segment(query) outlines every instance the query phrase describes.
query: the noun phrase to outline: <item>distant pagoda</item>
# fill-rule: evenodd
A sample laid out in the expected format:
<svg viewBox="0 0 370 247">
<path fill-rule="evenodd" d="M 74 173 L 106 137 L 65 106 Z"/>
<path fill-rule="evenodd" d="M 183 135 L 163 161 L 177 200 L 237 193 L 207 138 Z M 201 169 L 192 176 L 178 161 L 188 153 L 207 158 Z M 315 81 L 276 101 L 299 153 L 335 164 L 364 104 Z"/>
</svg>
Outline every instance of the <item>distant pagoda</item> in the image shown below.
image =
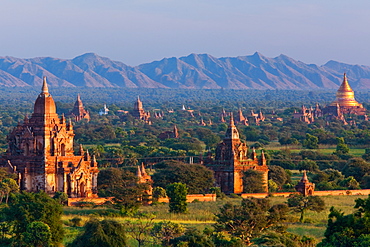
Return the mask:
<svg viewBox="0 0 370 247">
<path fill-rule="evenodd" d="M 363 106 L 362 104 L 358 103 L 355 99 L 354 91 L 353 90 L 350 86 L 347 79 L 346 73 L 344 73 L 344 76 L 343 81 L 336 94 L 336 99 L 328 106 L 323 109 L 323 113 L 326 114 L 333 115 L 337 115 L 338 109 L 343 114 L 351 114 L 358 115 L 362 116 L 366 114 L 366 110 Z"/>
<path fill-rule="evenodd" d="M 83 119 L 87 119 L 88 122 L 90 119 L 90 115 L 88 111 L 84 109 L 84 107 L 81 99 L 80 94 L 78 94 L 77 99 L 72 110 L 68 115 L 70 117 L 75 121 L 79 121 Z"/>
</svg>

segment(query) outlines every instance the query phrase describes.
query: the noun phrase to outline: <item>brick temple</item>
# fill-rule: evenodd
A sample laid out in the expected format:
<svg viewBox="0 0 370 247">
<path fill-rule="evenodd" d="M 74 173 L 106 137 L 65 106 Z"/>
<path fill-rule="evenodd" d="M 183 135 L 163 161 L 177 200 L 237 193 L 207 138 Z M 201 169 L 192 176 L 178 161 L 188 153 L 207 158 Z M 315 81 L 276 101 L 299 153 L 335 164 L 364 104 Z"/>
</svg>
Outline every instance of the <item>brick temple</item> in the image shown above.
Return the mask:
<svg viewBox="0 0 370 247">
<path fill-rule="evenodd" d="M 11 132 L 8 137 L 8 149 L 6 153 L 3 157 L 3 165 L 9 167 L 14 172 L 18 174 L 18 180 L 21 190 L 32 192 L 36 192 L 42 190 L 51 195 L 58 191 L 67 193 L 69 197 L 73 198 L 82 197 L 97 197 L 97 183 L 98 169 L 95 157 L 90 157 L 88 151 L 85 152 L 80 145 L 79 155 L 74 155 L 73 145 L 74 139 L 74 135 L 73 126 L 71 121 L 67 122 L 64 116 L 59 117 L 56 111 L 56 106 L 52 97 L 49 92 L 45 76 L 44 76 L 42 90 L 34 103 L 34 112 L 30 118 L 26 117 L 23 122 L 18 124 Z"/>
<path fill-rule="evenodd" d="M 210 169 L 214 171 L 214 176 L 216 181 L 216 185 L 220 187 L 222 192 L 227 194 L 234 193 L 238 194 L 243 193 L 243 173 L 248 170 L 251 169 L 259 171 L 263 174 L 263 181 L 265 185 L 265 191 L 268 192 L 267 180 L 268 182 L 268 168 L 263 150 L 259 159 L 254 148 L 249 156 L 247 145 L 240 140 L 239 133 L 234 123 L 233 115 L 230 116 L 230 122 L 223 141 L 217 146 L 215 158 L 210 157 L 205 161 L 205 165 Z"/>
</svg>

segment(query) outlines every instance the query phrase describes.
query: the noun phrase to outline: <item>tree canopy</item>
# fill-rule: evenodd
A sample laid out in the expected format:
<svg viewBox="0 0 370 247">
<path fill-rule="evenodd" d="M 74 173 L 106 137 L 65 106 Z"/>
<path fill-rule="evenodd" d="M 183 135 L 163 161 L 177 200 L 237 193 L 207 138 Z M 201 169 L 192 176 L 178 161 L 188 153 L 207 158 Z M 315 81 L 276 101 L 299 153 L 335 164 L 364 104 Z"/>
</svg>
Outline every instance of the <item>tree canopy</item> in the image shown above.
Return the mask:
<svg viewBox="0 0 370 247">
<path fill-rule="evenodd" d="M 25 192 L 13 194 L 9 206 L 3 209 L 3 213 L 5 216 L 5 220 L 13 226 L 13 231 L 15 240 L 18 244 L 22 244 L 23 240 L 23 236 L 22 234 L 27 232 L 31 234 L 36 229 L 40 228 L 44 229 L 45 227 L 40 223 L 43 223 L 49 227 L 51 236 L 51 244 L 55 245 L 62 242 L 64 234 L 61 218 L 62 214 L 62 206 L 43 191 L 36 193 L 29 193 Z M 33 222 L 42 222 L 35 224 L 32 225 Z M 46 232 L 46 229 L 42 231 Z"/>
<path fill-rule="evenodd" d="M 207 193 L 214 183 L 214 179 L 213 172 L 204 166 L 199 164 L 187 164 L 182 162 L 176 161 L 164 161 L 155 165 L 156 172 L 153 174 L 152 178 L 154 182 L 154 186 L 162 187 L 165 188 L 169 184 L 177 182 L 181 183 L 186 184 L 189 194 L 194 194 Z"/>
<path fill-rule="evenodd" d="M 242 239 L 247 245 L 251 244 L 251 240 L 267 229 L 273 227 L 286 220 L 286 215 L 288 211 L 287 205 L 283 204 L 279 204 L 271 206 L 268 199 L 249 198 L 243 200 L 240 205 L 236 205 L 229 203 L 220 208 L 220 213 L 216 215 L 216 222 L 214 226 L 216 230 L 220 232 L 224 231 L 229 233 L 231 235 Z"/>
</svg>

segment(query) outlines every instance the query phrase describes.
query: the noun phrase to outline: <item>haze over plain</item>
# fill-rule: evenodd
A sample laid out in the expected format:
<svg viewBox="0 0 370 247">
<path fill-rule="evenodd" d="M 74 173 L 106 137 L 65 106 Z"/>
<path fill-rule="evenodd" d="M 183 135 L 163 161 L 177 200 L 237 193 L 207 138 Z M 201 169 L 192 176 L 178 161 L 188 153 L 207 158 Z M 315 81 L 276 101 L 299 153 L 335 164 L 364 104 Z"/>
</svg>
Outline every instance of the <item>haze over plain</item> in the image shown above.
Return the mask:
<svg viewBox="0 0 370 247">
<path fill-rule="evenodd" d="M 0 24 L 2 36 L 0 43 L 0 56 L 11 56 L 25 58 L 50 56 L 69 59 L 87 52 L 93 52 L 132 66 L 168 57 L 178 57 L 196 53 L 207 53 L 217 57 L 250 55 L 257 51 L 269 57 L 273 57 L 283 54 L 306 63 L 324 64 L 331 59 L 344 63 L 370 65 L 368 57 L 369 49 L 370 33 L 366 32 L 370 17 L 367 12 L 370 6 L 370 1 L 360 0 L 354 2 L 338 0 L 318 1 L 268 0 L 262 1 L 252 0 L 196 0 L 110 0 L 106 1 L 88 0 L 70 1 L 36 0 L 32 1 L 22 0 L 3 0 L 1 4 Z"/>
</svg>

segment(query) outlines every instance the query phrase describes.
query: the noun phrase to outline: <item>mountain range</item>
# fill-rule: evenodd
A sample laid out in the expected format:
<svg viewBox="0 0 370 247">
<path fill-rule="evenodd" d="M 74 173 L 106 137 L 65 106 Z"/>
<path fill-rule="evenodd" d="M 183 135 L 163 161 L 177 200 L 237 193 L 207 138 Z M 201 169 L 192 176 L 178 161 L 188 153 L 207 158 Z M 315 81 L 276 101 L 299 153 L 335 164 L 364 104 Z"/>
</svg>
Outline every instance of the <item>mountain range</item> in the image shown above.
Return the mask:
<svg viewBox="0 0 370 247">
<path fill-rule="evenodd" d="M 302 90 L 337 89 L 342 81 L 343 73 L 347 73 L 348 81 L 354 90 L 370 90 L 370 66 L 346 64 L 334 61 L 330 61 L 321 66 L 301 62 L 284 55 L 273 58 L 266 57 L 257 52 L 249 56 L 228 57 L 216 58 L 207 54 L 191 54 L 187 56 L 178 58 L 174 57 L 135 66 L 129 66 L 121 62 L 112 60 L 93 53 L 87 53 L 70 60 L 47 57 L 24 59 L 6 56 L 0 58 L 0 87 L 17 87 L 38 86 L 42 85 L 42 77 L 46 76 L 50 87 L 106 87 L 129 88 L 162 88 L 203 89 L 295 89 Z"/>
</svg>

